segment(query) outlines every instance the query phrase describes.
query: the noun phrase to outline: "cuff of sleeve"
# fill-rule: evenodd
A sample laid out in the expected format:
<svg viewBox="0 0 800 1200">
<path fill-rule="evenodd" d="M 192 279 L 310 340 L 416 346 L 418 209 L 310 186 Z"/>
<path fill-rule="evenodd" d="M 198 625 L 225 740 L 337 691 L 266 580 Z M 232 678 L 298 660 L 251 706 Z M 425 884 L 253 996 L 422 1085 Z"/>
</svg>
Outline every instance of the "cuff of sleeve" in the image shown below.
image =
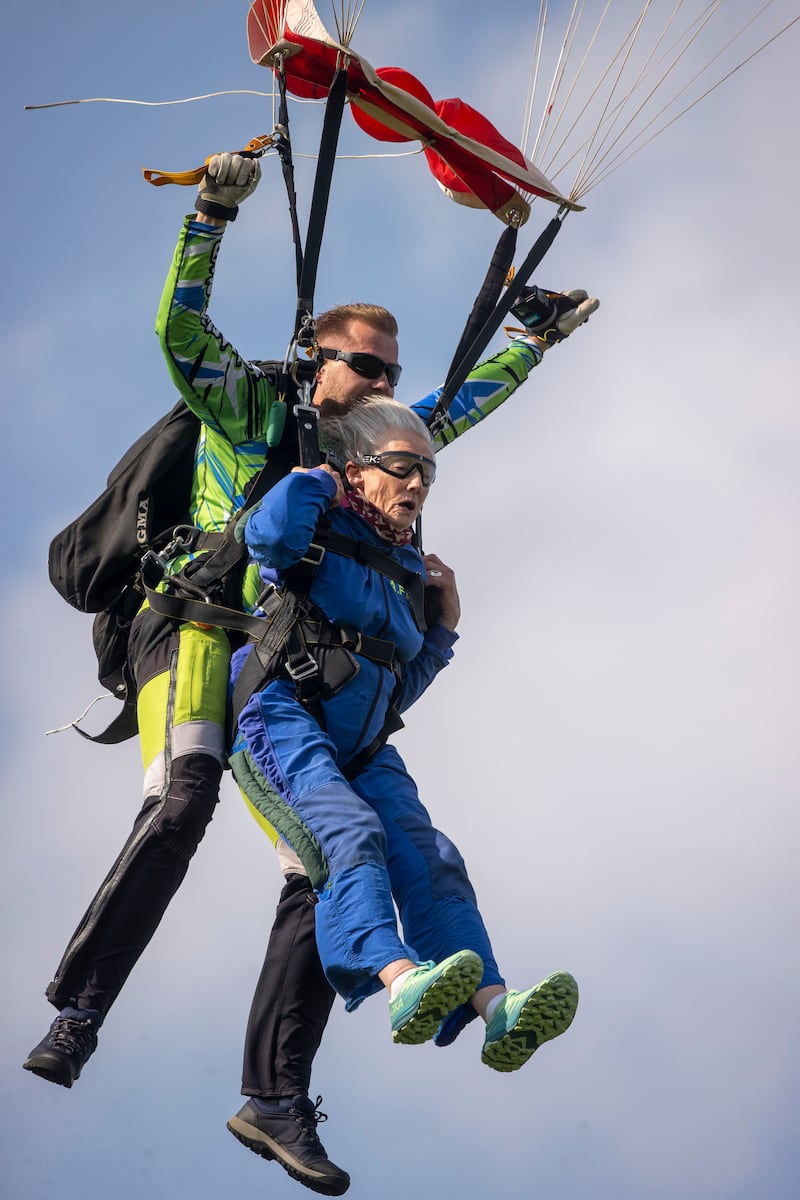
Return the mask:
<svg viewBox="0 0 800 1200">
<path fill-rule="evenodd" d="M 195 210 L 205 215 L 215 217 L 222 220 L 231 221 L 235 220 L 238 213 L 238 206 L 230 207 L 198 197 L 195 202 Z"/>
<path fill-rule="evenodd" d="M 534 357 L 533 367 L 538 366 L 543 357 L 544 351 L 541 341 L 533 336 L 523 336 L 514 338 L 512 343 L 530 351 Z"/>
<path fill-rule="evenodd" d="M 453 647 L 459 636 L 456 632 L 448 629 L 440 623 L 436 621 L 428 630 L 425 636 L 425 640 L 429 647 L 439 651 L 449 658 L 451 655 Z"/>
<path fill-rule="evenodd" d="M 319 468 L 312 468 L 308 473 L 323 484 L 324 488 L 330 499 L 333 499 L 337 490 L 336 482 L 329 472 Z"/>
<path fill-rule="evenodd" d="M 195 220 L 196 213 L 191 213 L 186 215 L 185 224 L 190 234 L 202 236 L 209 238 L 220 238 L 224 233 L 225 229 L 224 225 L 217 226 L 199 222 Z"/>
</svg>

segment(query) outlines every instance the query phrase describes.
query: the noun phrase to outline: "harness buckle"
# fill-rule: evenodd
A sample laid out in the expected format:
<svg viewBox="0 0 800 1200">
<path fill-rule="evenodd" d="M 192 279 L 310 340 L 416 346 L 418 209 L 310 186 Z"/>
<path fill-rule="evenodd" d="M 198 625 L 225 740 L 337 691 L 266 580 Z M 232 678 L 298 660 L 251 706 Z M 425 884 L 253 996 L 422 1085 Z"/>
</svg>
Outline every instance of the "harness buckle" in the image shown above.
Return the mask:
<svg viewBox="0 0 800 1200">
<path fill-rule="evenodd" d="M 317 568 L 322 562 L 326 552 L 326 548 L 322 545 L 313 542 L 309 544 L 305 555 L 299 560 Z"/>
<path fill-rule="evenodd" d="M 191 553 L 201 532 L 193 526 L 183 525 L 174 527 L 171 540 L 158 553 L 152 549 L 146 550 L 140 561 L 140 570 L 144 581 L 152 590 L 160 583 L 166 574 L 168 563 L 180 553 Z"/>
<path fill-rule="evenodd" d="M 140 562 L 140 576 L 146 587 L 155 590 L 165 577 L 167 564 L 163 556 L 148 548 L 142 556 Z"/>
<path fill-rule="evenodd" d="M 306 681 L 319 672 L 319 665 L 307 650 L 305 658 L 299 665 L 294 665 L 287 659 L 285 665 L 287 673 L 294 683 Z"/>
<path fill-rule="evenodd" d="M 339 631 L 342 646 L 347 650 L 357 654 L 361 654 L 362 648 L 363 636 L 361 631 L 342 626 Z"/>
</svg>

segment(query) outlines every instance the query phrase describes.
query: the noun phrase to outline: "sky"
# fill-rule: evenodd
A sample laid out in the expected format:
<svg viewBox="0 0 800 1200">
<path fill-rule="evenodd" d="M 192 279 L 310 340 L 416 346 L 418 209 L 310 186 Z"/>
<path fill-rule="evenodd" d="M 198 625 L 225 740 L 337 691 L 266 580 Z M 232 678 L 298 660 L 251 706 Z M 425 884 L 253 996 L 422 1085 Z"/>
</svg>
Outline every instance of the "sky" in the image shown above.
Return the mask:
<svg viewBox="0 0 800 1200">
<path fill-rule="evenodd" d="M 351 1197 L 547 1195 L 573 1200 L 786 1200 L 797 1195 L 800 971 L 797 949 L 800 434 L 797 274 L 798 25 L 586 197 L 586 212 L 570 214 L 536 278 L 546 288 L 586 287 L 602 306 L 492 419 L 444 454 L 425 518 L 425 544 L 456 569 L 464 609 L 456 657 L 395 739 L 435 820 L 464 852 L 508 984 L 524 988 L 560 968 L 576 975 L 582 997 L 573 1028 L 509 1077 L 482 1067 L 477 1023 L 451 1049 L 393 1047 L 383 997 L 348 1015 L 337 1003 L 312 1079 L 329 1119 L 320 1131 L 330 1156 L 352 1174 Z M 127 445 L 174 402 L 152 324 L 189 192 L 146 186 L 140 167 L 183 170 L 272 128 L 271 101 L 247 94 L 164 108 L 99 103 L 26 112 L 23 106 L 86 96 L 165 100 L 236 88 L 270 91 L 271 75 L 248 60 L 244 2 L 43 3 L 15 8 L 3 44 L 4 407 L 3 752 L 5 784 L 0 869 L 0 951 L 8 987 L 0 1032 L 0 1197 L 18 1200 L 301 1195 L 299 1184 L 243 1148 L 224 1128 L 238 1106 L 243 1028 L 281 883 L 274 857 L 227 776 L 217 814 L 166 917 L 102 1029 L 99 1049 L 71 1091 L 20 1070 L 55 1014 L 43 997 L 67 940 L 120 848 L 140 805 L 139 747 L 95 748 L 69 732 L 45 737 L 98 695 L 88 617 L 68 609 L 47 582 L 49 539 L 91 501 Z M 351 299 L 377 300 L 398 315 L 404 370 L 399 397 L 411 401 L 441 381 L 501 226 L 491 215 L 455 206 L 440 193 L 420 158 L 344 159 L 337 163 L 317 288 L 317 310 Z M 518 141 L 536 25 L 528 1 L 367 2 L 353 45 L 373 66 L 400 65 L 420 76 L 435 97 L 462 96 Z M 281 356 L 294 324 L 293 262 L 279 164 L 267 158 L 261 185 L 224 236 L 210 311 L 244 355 Z M 315 154 L 320 109 L 292 105 L 295 151 Z M 344 114 L 342 153 L 381 152 Z M 520 239 L 525 250 L 553 212 L 538 201 Z M 719 28 L 737 29 L 752 7 L 732 2 Z M 798 13 L 778 0 L 765 27 L 772 32 Z M 299 161 L 298 188 L 307 213 L 312 160 Z M 746 34 L 741 58 L 761 40 Z"/>
</svg>

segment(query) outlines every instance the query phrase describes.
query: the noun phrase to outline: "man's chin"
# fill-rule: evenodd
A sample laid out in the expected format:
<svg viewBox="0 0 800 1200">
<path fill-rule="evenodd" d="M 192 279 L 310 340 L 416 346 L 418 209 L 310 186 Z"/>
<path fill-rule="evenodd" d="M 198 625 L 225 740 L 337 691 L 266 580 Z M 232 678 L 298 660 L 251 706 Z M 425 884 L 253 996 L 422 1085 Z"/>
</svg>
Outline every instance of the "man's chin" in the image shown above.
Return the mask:
<svg viewBox="0 0 800 1200">
<path fill-rule="evenodd" d="M 321 417 L 342 416 L 348 413 L 356 404 L 360 402 L 360 398 L 347 398 L 325 397 L 318 403 Z"/>
</svg>

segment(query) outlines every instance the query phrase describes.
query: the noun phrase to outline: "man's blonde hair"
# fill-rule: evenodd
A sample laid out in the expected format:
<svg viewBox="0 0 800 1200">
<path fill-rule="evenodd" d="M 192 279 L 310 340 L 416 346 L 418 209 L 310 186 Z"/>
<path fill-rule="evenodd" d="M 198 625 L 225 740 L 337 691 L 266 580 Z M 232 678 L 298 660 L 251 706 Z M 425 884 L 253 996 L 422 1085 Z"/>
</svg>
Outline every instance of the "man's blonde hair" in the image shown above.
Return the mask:
<svg viewBox="0 0 800 1200">
<path fill-rule="evenodd" d="M 316 320 L 316 335 L 319 345 L 325 345 L 338 338 L 347 337 L 350 324 L 355 321 L 363 322 L 371 328 L 392 338 L 397 339 L 398 333 L 397 321 L 391 312 L 380 306 L 367 303 L 351 303 L 337 306 L 319 315 Z"/>
</svg>

